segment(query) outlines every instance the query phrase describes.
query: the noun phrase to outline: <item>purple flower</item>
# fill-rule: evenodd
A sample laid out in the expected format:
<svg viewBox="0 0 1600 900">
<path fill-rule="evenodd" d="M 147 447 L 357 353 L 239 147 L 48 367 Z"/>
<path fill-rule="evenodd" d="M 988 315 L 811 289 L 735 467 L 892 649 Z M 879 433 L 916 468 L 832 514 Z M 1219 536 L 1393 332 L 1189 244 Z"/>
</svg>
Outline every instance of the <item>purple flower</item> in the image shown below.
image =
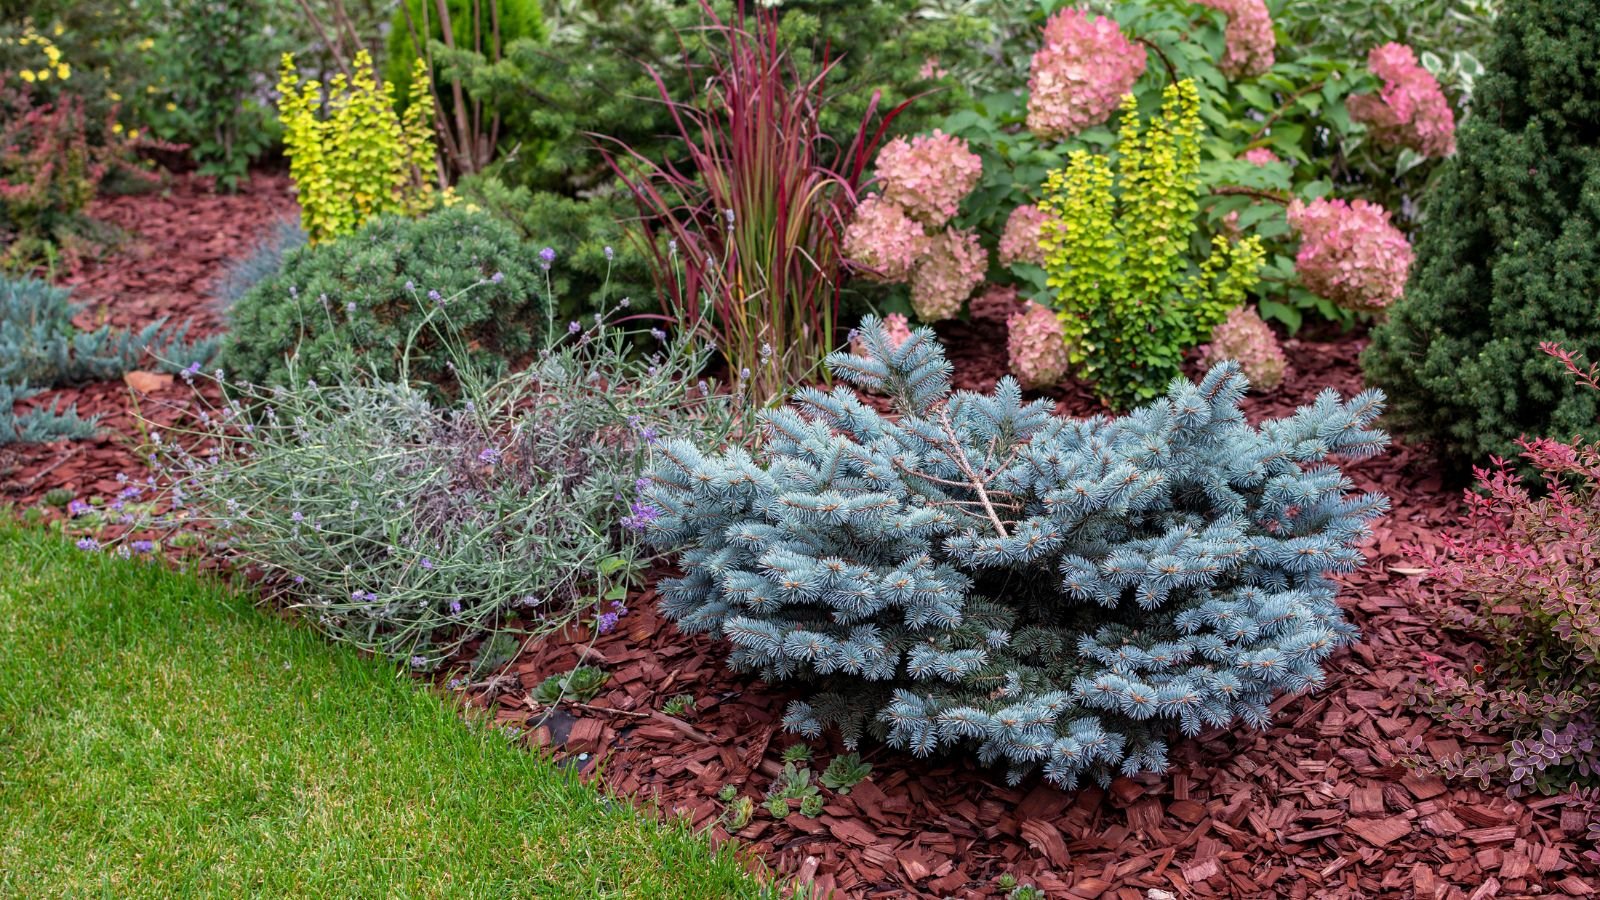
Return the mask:
<svg viewBox="0 0 1600 900">
<path fill-rule="evenodd" d="M 142 554 L 152 553 L 154 550 L 154 545 L 153 541 L 147 540 L 138 540 L 131 543 L 131 548 L 134 552 Z"/>
<path fill-rule="evenodd" d="M 297 524 L 303 522 L 304 518 L 303 514 L 300 511 L 296 510 L 292 512 L 290 517 L 291 521 Z"/>
<path fill-rule="evenodd" d="M 631 515 L 622 519 L 621 524 L 630 530 L 643 531 L 649 523 L 657 519 L 661 514 L 659 509 L 648 503 L 636 502 L 630 504 Z"/>
<path fill-rule="evenodd" d="M 347 314 L 353 315 L 356 311 L 357 307 L 355 302 L 351 301 L 346 303 L 346 310 Z"/>
<path fill-rule="evenodd" d="M 428 298 L 436 303 L 443 303 L 443 297 L 437 289 L 430 289 L 428 292 Z"/>
<path fill-rule="evenodd" d="M 434 569 L 434 565 L 431 559 L 427 557 L 423 557 L 419 564 L 422 569 L 426 570 L 430 570 Z"/>
<path fill-rule="evenodd" d="M 613 630 L 617 623 L 618 618 L 617 613 L 601 613 L 595 620 L 596 631 L 601 634 L 606 634 Z"/>
<path fill-rule="evenodd" d="M 642 440 L 648 444 L 654 444 L 658 439 L 658 434 L 653 428 L 646 426 L 640 430 L 639 435 Z"/>
<path fill-rule="evenodd" d="M 490 465 L 494 465 L 499 461 L 501 454 L 496 448 L 485 448 L 478 456 L 479 463 Z"/>
<path fill-rule="evenodd" d="M 608 262 L 613 260 L 614 256 L 614 249 L 608 245 L 604 247 L 604 256 Z"/>
<path fill-rule="evenodd" d="M 92 510 L 89 504 L 81 500 L 75 499 L 68 504 L 68 512 L 74 518 L 89 514 Z"/>
<path fill-rule="evenodd" d="M 414 291 L 415 287 L 413 281 L 408 279 L 405 283 L 404 288 L 409 292 Z"/>
<path fill-rule="evenodd" d="M 582 328 L 579 322 L 575 321 L 570 322 L 568 327 L 569 333 L 576 334 L 580 332 Z"/>
<path fill-rule="evenodd" d="M 542 269 L 548 271 L 551 267 L 556 257 L 556 253 L 552 248 L 547 246 L 539 251 L 539 258 Z"/>
<path fill-rule="evenodd" d="M 642 492 L 646 490 L 651 486 L 652 482 L 648 477 L 641 477 L 635 481 L 636 490 Z"/>
<path fill-rule="evenodd" d="M 427 665 L 427 659 L 422 656 L 413 656 L 410 661 L 410 665 L 414 668 L 421 668 Z"/>
<path fill-rule="evenodd" d="M 201 363 L 197 361 L 184 368 L 183 373 L 186 378 L 191 378 L 199 374 L 201 367 Z"/>
<path fill-rule="evenodd" d="M 79 550 L 88 552 L 98 550 L 100 546 L 99 542 L 93 538 L 86 537 L 80 539 L 76 542 L 76 546 Z"/>
<path fill-rule="evenodd" d="M 667 336 L 666 332 L 658 328 L 652 328 L 650 331 L 652 337 L 659 341 L 664 341 Z"/>
<path fill-rule="evenodd" d="M 449 605 L 449 610 L 452 615 L 459 615 L 462 611 L 463 607 L 459 599 L 454 599 Z"/>
<path fill-rule="evenodd" d="M 490 278 L 491 283 L 495 284 L 499 284 L 504 280 L 504 276 L 503 272 L 497 271 Z"/>
</svg>

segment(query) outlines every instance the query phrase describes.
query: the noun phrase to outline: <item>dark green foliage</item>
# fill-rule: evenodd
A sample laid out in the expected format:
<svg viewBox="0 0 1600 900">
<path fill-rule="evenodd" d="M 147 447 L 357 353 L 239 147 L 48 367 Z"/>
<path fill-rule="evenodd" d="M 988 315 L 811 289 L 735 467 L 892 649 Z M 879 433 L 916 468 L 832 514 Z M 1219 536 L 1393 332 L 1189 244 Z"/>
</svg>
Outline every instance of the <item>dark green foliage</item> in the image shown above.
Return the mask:
<svg viewBox="0 0 1600 900">
<path fill-rule="evenodd" d="M 1449 461 L 1459 465 L 1515 455 L 1513 441 L 1521 434 L 1561 437 L 1592 430 L 1600 413 L 1595 393 L 1576 388 L 1565 371 L 1539 350 L 1539 341 L 1552 341 L 1592 359 L 1600 356 L 1600 39 L 1600 2 L 1506 4 L 1474 103 L 1475 114 L 1458 133 L 1459 155 L 1432 195 L 1406 297 L 1374 335 L 1363 361 L 1368 377 L 1394 399 L 1392 415 L 1400 431 L 1431 440 Z"/>
<path fill-rule="evenodd" d="M 822 785 L 843 795 L 848 794 L 853 787 L 869 777 L 872 769 L 871 764 L 863 762 L 858 753 L 852 752 L 834 758 L 823 772 L 820 780 Z"/>
<path fill-rule="evenodd" d="M 557 260 L 550 273 L 552 292 L 560 304 L 559 318 L 566 320 L 626 297 L 631 299 L 633 308 L 647 310 L 657 306 L 648 261 L 638 241 L 627 234 L 621 222 L 636 215 L 631 197 L 609 190 L 579 199 L 548 191 L 531 191 L 525 187 L 510 187 L 493 176 L 468 176 L 457 186 L 463 198 L 510 223 L 529 245 L 554 249 Z"/>
<path fill-rule="evenodd" d="M 539 42 L 547 35 L 539 0 L 500 0 L 493 4 L 479 0 L 449 0 L 446 7 L 450 16 L 452 40 L 455 47 L 465 50 L 479 49 L 487 59 L 494 59 L 495 35 L 491 15 L 498 14 L 498 46 L 502 49 L 515 40 L 524 39 Z M 387 40 L 387 56 L 383 69 L 384 79 L 398 86 L 409 84 L 414 60 L 419 56 L 417 39 L 443 41 L 443 28 L 435 0 L 406 0 L 394 11 Z"/>
<path fill-rule="evenodd" d="M 599 668 L 587 666 L 578 666 L 568 672 L 549 676 L 534 689 L 532 696 L 535 701 L 548 705 L 552 705 L 564 699 L 584 702 L 594 698 L 610 677 L 607 672 Z"/>
<path fill-rule="evenodd" d="M 271 225 L 249 254 L 230 263 L 211 291 L 213 298 L 225 309 L 233 305 L 252 288 L 281 269 L 285 254 L 306 244 L 307 236 L 296 218 L 285 218 Z"/>
<path fill-rule="evenodd" d="M 301 375 L 331 383 L 360 370 L 382 380 L 404 379 L 451 393 L 457 384 L 452 354 L 441 335 L 463 344 L 457 350 L 479 370 L 493 373 L 531 352 L 547 322 L 547 293 L 533 248 L 522 243 L 510 226 L 489 215 L 456 207 L 444 209 L 418 220 L 387 216 L 372 220 L 351 236 L 291 251 L 281 270 L 249 291 L 231 310 L 231 329 L 224 348 L 224 362 L 235 379 L 262 384 L 286 383 L 292 357 Z"/>
<path fill-rule="evenodd" d="M 514 659 L 520 651 L 521 644 L 518 638 L 509 632 L 499 631 L 487 637 L 479 649 L 470 673 L 474 679 L 484 678 L 496 672 Z"/>
</svg>

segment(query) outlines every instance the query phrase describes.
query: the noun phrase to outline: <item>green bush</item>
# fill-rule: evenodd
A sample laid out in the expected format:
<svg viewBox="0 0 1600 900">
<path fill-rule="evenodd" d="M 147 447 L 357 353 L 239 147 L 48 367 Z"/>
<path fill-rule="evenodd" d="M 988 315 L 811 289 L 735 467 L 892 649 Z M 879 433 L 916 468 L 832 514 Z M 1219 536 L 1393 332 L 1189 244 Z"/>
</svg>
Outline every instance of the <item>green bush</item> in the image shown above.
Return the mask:
<svg viewBox="0 0 1600 900">
<path fill-rule="evenodd" d="M 385 80 L 398 85 L 409 81 L 414 60 L 420 55 L 415 41 L 426 23 L 428 40 L 443 41 L 443 27 L 434 0 L 405 0 L 396 10 L 390 23 L 384 72 Z M 490 16 L 495 10 L 481 0 L 448 0 L 453 46 L 465 50 L 480 48 L 486 57 L 493 58 L 493 34 Z M 547 33 L 539 0 L 498 0 L 499 46 L 502 50 L 514 40 L 527 39 L 542 41 Z M 475 32 L 474 18 L 481 15 L 480 31 Z"/>
<path fill-rule="evenodd" d="M 492 216 L 456 207 L 443 209 L 421 219 L 380 216 L 349 236 L 291 251 L 280 271 L 257 284 L 231 309 L 231 330 L 224 347 L 224 364 L 236 379 L 259 384 L 287 383 L 292 359 L 301 375 L 331 384 L 360 371 L 379 378 L 432 386 L 450 394 L 458 387 L 450 341 L 460 341 L 459 351 L 478 368 L 493 373 L 532 353 L 550 315 L 537 256 L 508 225 Z"/>
<path fill-rule="evenodd" d="M 1539 348 L 1540 341 L 1553 341 L 1590 358 L 1600 358 L 1600 204 L 1600 68 L 1600 32 L 1594 28 L 1600 1 L 1584 0 L 1565 4 L 1509 2 L 1502 13 L 1474 105 L 1477 112 L 1458 133 L 1459 156 L 1431 197 L 1406 298 L 1393 308 L 1390 320 L 1376 329 L 1363 361 L 1369 379 L 1393 396 L 1396 430 L 1431 439 L 1446 458 L 1461 465 L 1515 455 L 1514 439 L 1523 434 L 1562 438 L 1593 429 L 1600 411 L 1595 393 L 1580 390 Z"/>
<path fill-rule="evenodd" d="M 224 405 L 208 411 L 199 430 L 210 453 L 192 456 L 185 441 L 158 440 L 158 485 L 182 512 L 147 523 L 163 534 L 201 524 L 206 538 L 224 537 L 229 554 L 273 577 L 289 600 L 334 638 L 424 669 L 438 665 L 477 635 L 506 630 L 515 619 L 538 633 L 586 618 L 601 632 L 615 626 L 629 583 L 639 577 L 645 556 L 626 518 L 652 443 L 673 436 L 723 444 L 731 432 L 752 430 L 752 408 L 739 396 L 690 382 L 710 362 L 710 351 L 687 334 L 668 341 L 628 332 L 603 317 L 575 330 L 546 332 L 530 367 L 500 379 L 489 378 L 457 351 L 466 336 L 442 324 L 453 340 L 441 355 L 461 371 L 462 397 L 436 403 L 410 384 L 360 377 L 319 384 L 301 377 L 268 389 L 227 380 Z M 635 351 L 642 339 L 655 349 L 647 355 Z"/>
</svg>

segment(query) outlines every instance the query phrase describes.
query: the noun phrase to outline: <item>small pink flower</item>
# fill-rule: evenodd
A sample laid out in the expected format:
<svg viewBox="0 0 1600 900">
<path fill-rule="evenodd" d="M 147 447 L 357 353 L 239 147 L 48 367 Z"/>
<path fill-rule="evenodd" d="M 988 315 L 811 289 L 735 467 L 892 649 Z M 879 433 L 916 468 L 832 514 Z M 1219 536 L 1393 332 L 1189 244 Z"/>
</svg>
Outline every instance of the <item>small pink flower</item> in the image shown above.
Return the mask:
<svg viewBox="0 0 1600 900">
<path fill-rule="evenodd" d="M 941 227 L 958 211 L 960 202 L 977 184 L 982 172 L 982 160 L 969 149 L 965 140 L 936 130 L 930 135 L 919 135 L 911 139 L 895 138 L 880 151 L 876 164 L 876 174 L 883 184 L 883 200 L 899 205 L 911 217 L 931 227 Z"/>
<path fill-rule="evenodd" d="M 927 252 L 930 242 L 921 224 L 911 219 L 899 205 L 875 195 L 865 198 L 856 208 L 854 217 L 845 232 L 844 249 L 846 257 L 870 279 L 891 283 L 905 282 L 918 258 Z"/>
<path fill-rule="evenodd" d="M 1026 308 L 1011 315 L 1007 320 L 1008 332 L 1007 346 L 1010 371 L 1025 388 L 1043 388 L 1055 385 L 1066 375 L 1069 367 L 1069 357 L 1061 322 L 1053 311 L 1035 302 L 1029 302 Z"/>
<path fill-rule="evenodd" d="M 1228 20 L 1225 29 L 1226 50 L 1219 66 L 1230 78 L 1260 76 L 1271 68 L 1275 60 L 1275 39 L 1272 20 L 1263 0 L 1196 0 L 1202 5 L 1222 11 Z"/>
<path fill-rule="evenodd" d="M 1242 156 L 1243 160 L 1257 166 L 1265 166 L 1282 161 L 1268 147 L 1257 147 L 1246 151 Z"/>
<path fill-rule="evenodd" d="M 983 281 L 988 263 L 987 255 L 974 232 L 949 229 L 933 238 L 929 252 L 918 264 L 911 276 L 911 303 L 920 320 L 931 323 L 959 315 L 963 303 Z"/>
<path fill-rule="evenodd" d="M 1350 310 L 1371 312 L 1381 311 L 1402 297 L 1413 254 L 1408 241 L 1390 222 L 1388 210 L 1362 199 L 1351 201 L 1318 199 L 1308 205 L 1296 200 L 1288 206 L 1288 222 L 1303 236 L 1296 260 L 1296 270 L 1305 286 L 1312 292 Z"/>
<path fill-rule="evenodd" d="M 1123 96 L 1129 93 L 1146 68 L 1146 51 L 1123 35 L 1114 21 L 1069 8 L 1058 11 L 1046 24 L 1042 48 L 1032 58 L 1029 85 L 1028 129 L 1044 138 L 1065 138 L 1107 121 L 1118 106 Z"/>
<path fill-rule="evenodd" d="M 1002 265 L 1018 263 L 1044 264 L 1044 257 L 1040 242 L 1043 228 L 1046 222 L 1055 217 L 1033 204 L 1018 206 L 1009 216 L 999 243 L 999 258 Z"/>
<path fill-rule="evenodd" d="M 1409 148 L 1430 158 L 1447 157 L 1455 152 L 1455 120 L 1448 102 L 1434 76 L 1421 66 L 1411 48 L 1397 43 L 1388 43 L 1372 50 L 1368 57 L 1368 68 L 1385 82 L 1378 95 L 1360 95 L 1347 98 L 1347 108 L 1353 119 L 1368 126 L 1377 142 L 1386 146 Z"/>
<path fill-rule="evenodd" d="M 1287 366 L 1287 360 L 1279 341 L 1269 325 L 1251 307 L 1241 306 L 1229 311 L 1226 320 L 1215 327 L 1211 336 L 1211 343 L 1202 345 L 1200 358 L 1203 366 L 1209 367 L 1228 359 L 1236 360 L 1253 387 L 1264 392 L 1270 392 L 1282 384 Z"/>
</svg>

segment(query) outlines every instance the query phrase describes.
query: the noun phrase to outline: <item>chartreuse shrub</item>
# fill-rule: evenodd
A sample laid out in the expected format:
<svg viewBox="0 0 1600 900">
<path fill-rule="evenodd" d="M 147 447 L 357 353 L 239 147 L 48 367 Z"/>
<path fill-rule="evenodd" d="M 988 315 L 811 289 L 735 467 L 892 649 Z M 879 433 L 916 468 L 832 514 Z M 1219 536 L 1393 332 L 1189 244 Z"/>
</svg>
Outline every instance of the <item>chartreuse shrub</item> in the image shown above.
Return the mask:
<svg viewBox="0 0 1600 900">
<path fill-rule="evenodd" d="M 302 376 L 331 383 L 358 370 L 382 379 L 398 379 L 434 386 L 447 392 L 456 390 L 456 353 L 491 373 L 534 351 L 550 314 L 535 254 L 507 224 L 491 216 L 457 207 L 443 209 L 419 219 L 383 215 L 347 237 L 290 251 L 278 271 L 259 281 L 230 310 L 230 330 L 224 346 L 224 362 L 236 378 L 260 384 L 287 383 L 292 362 Z M 460 346 L 451 348 L 449 335 L 459 335 Z"/>
<path fill-rule="evenodd" d="M 301 223 L 313 243 L 351 233 L 373 216 L 386 213 L 419 215 L 434 203 L 432 186 L 435 158 L 433 105 L 426 65 L 419 59 L 412 70 L 407 105 L 403 113 L 395 111 L 395 85 L 376 78 L 369 55 L 363 50 L 356 55 L 352 74 L 332 77 L 325 100 L 321 84 L 314 80 L 302 83 L 290 54 L 284 54 L 278 92 L 285 147 L 301 210 Z"/>
<path fill-rule="evenodd" d="M 80 420 L 74 408 L 38 408 L 15 416 L 13 405 L 38 395 L 45 388 L 116 378 L 143 365 L 175 371 L 210 360 L 219 344 L 215 338 L 187 341 L 188 323 L 169 328 L 163 317 L 135 333 L 105 325 L 93 331 L 80 331 L 71 321 L 83 308 L 69 301 L 70 291 L 35 279 L 0 277 L 0 445 L 16 441 L 29 442 L 88 437 L 94 433 L 93 421 Z"/>
<path fill-rule="evenodd" d="M 307 378 L 291 361 L 282 384 L 268 388 L 221 376 L 225 400 L 207 409 L 193 433 L 152 433 L 158 485 L 177 513 L 148 523 L 157 534 L 186 533 L 195 526 L 238 564 L 263 572 L 321 629 L 339 641 L 421 668 L 434 668 L 476 636 L 520 626 L 538 634 L 585 618 L 600 632 L 615 626 L 643 558 L 636 535 L 623 526 L 652 441 L 691 434 L 716 442 L 749 427 L 742 399 L 692 380 L 708 363 L 712 352 L 684 335 L 670 341 L 627 332 L 606 318 L 544 334 L 528 367 L 500 378 L 465 351 L 467 333 L 443 314 L 436 324 L 449 337 L 444 351 L 462 396 L 447 403 L 397 379 L 351 373 L 340 381 Z M 485 281 L 448 300 L 446 311 L 500 285 Z"/>
<path fill-rule="evenodd" d="M 1513 457 L 1518 435 L 1564 437 L 1592 428 L 1600 414 L 1600 399 L 1574 386 L 1537 351 L 1540 341 L 1553 341 L 1593 359 L 1600 355 L 1600 203 L 1600 72 L 1591 63 L 1600 53 L 1600 31 L 1593 26 L 1600 4 L 1507 2 L 1498 22 L 1486 74 L 1478 84 L 1473 116 L 1458 133 L 1459 155 L 1432 193 L 1405 299 L 1393 307 L 1388 321 L 1377 328 L 1362 363 L 1369 378 L 1396 398 L 1392 418 L 1403 432 L 1428 440 L 1461 468 L 1492 456 Z"/>
<path fill-rule="evenodd" d="M 891 398 L 896 418 L 883 417 L 847 388 L 798 390 L 793 406 L 765 413 L 765 442 L 755 456 L 741 448 L 709 453 L 682 439 L 663 443 L 650 470 L 643 527 L 656 546 L 680 549 L 684 576 L 662 582 L 663 611 L 683 629 L 729 640 L 733 668 L 809 684 L 812 695 L 789 705 L 784 724 L 808 737 L 835 726 L 851 746 L 867 734 L 920 755 L 957 747 L 974 749 L 983 763 L 1007 763 L 1012 781 L 1037 768 L 1059 785 L 1164 768 L 1170 731 L 1192 734 L 1239 719 L 1263 728 L 1274 696 L 1321 684 L 1323 660 L 1356 637 L 1337 605 L 1329 572 L 1350 571 L 1363 561 L 1356 548 L 1387 501 L 1377 494 L 1355 496 L 1328 456 L 1375 454 L 1387 439 L 1370 427 L 1383 405 L 1376 391 L 1342 402 L 1330 390 L 1293 416 L 1251 427 L 1238 408 L 1247 384 L 1233 363 L 1216 366 L 1198 386 L 1177 379 L 1162 398 L 1125 417 L 1075 420 L 1052 416 L 1049 402 L 1023 403 L 1019 385 L 1007 377 L 992 395 L 950 391 L 948 363 L 925 327 L 892 350 L 876 318 L 861 328 L 866 356 L 836 353 L 828 360 L 836 376 Z"/>
<path fill-rule="evenodd" d="M 1213 238 L 1210 255 L 1196 261 L 1189 252 L 1198 209 L 1201 128 L 1195 83 L 1184 80 L 1165 89 L 1161 113 L 1142 130 L 1133 95 L 1125 96 L 1115 162 L 1104 155 L 1075 150 L 1064 167 L 1048 176 L 1042 208 L 1049 214 L 1040 231 L 1048 279 L 1063 324 L 1071 362 L 1110 407 L 1122 408 L 1157 397 L 1179 372 L 1185 351 L 1207 339 L 1229 310 L 1241 304 L 1255 284 L 1263 253 L 1259 239 L 1250 236 L 1232 244 L 1221 234 Z"/>
</svg>

